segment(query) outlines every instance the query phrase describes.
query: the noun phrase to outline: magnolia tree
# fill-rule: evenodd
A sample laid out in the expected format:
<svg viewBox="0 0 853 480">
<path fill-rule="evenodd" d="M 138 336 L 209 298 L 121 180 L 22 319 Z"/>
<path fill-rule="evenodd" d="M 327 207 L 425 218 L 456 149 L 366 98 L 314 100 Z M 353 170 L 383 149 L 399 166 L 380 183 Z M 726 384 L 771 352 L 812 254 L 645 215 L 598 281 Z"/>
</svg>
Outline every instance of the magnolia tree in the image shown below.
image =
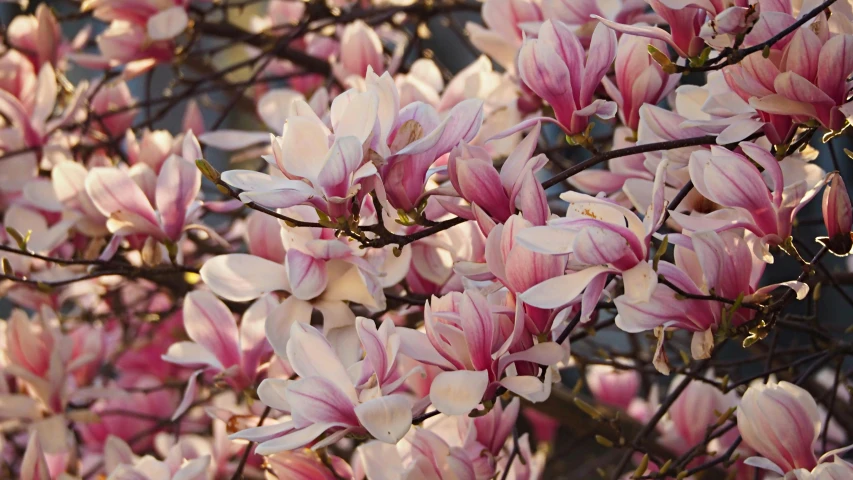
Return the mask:
<svg viewBox="0 0 853 480">
<path fill-rule="evenodd" d="M 853 436 L 851 394 L 850 275 L 827 262 L 853 250 L 853 209 L 840 171 L 849 160 L 840 153 L 853 115 L 853 0 L 437 0 L 425 2 L 390 0 L 59 0 L 3 6 L 16 14 L 0 33 L 0 183 L 3 322 L 0 322 L 0 477 L 29 479 L 537 479 L 542 478 L 851 479 L 853 467 L 844 457 Z M 842 315 L 828 311 L 821 298 L 845 302 Z M 803 230 L 824 224 L 825 237 Z"/>
</svg>

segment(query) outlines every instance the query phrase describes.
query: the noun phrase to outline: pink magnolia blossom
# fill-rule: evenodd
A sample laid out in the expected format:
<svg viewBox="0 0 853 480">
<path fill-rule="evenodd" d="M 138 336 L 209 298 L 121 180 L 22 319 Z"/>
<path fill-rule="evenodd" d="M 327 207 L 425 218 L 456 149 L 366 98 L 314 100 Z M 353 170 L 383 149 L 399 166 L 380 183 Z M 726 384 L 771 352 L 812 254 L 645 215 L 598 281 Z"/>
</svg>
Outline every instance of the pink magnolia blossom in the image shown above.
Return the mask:
<svg viewBox="0 0 853 480">
<path fill-rule="evenodd" d="M 520 215 L 513 215 L 503 224 L 495 225 L 489 233 L 484 254 L 485 264 L 470 262 L 459 262 L 453 267 L 458 273 L 475 280 L 495 279 L 506 288 L 513 298 L 513 302 L 520 302 L 516 297 L 534 286 L 564 273 L 567 259 L 567 255 L 551 255 L 533 251 L 520 244 L 517 239 L 518 233 L 532 227 L 532 223 Z M 548 333 L 555 318 L 552 311 L 529 305 L 523 305 L 523 311 L 526 316 L 525 329 L 532 335 L 539 335 Z"/>
<path fill-rule="evenodd" d="M 332 431 L 327 437 L 313 445 L 314 450 L 335 442 L 349 433 L 362 434 L 368 433 L 383 442 L 394 444 L 408 432 L 412 423 L 412 400 L 406 395 L 394 392 L 402 382 L 379 383 L 393 370 L 400 343 L 392 322 L 383 321 L 382 332 L 377 331 L 369 319 L 361 318 L 357 323 L 360 343 L 368 359 L 363 365 L 372 371 L 366 382 L 355 381 L 347 374 L 347 367 L 327 339 L 313 327 L 298 322 L 293 324 L 287 347 L 287 356 L 299 379 L 294 381 L 266 380 L 266 392 L 261 401 L 274 408 L 290 412 L 291 419 L 281 423 L 251 428 L 237 433 L 231 438 L 242 438 L 260 442 L 255 452 L 265 455 L 306 446 L 327 431 Z"/>
<path fill-rule="evenodd" d="M 127 171 L 112 167 L 99 167 L 90 171 L 86 179 L 86 192 L 100 212 L 108 217 L 107 228 L 116 235 L 139 234 L 152 237 L 162 242 L 175 242 L 180 239 L 197 206 L 195 200 L 201 185 L 201 174 L 193 162 L 197 158 L 201 158 L 200 148 L 194 136 L 190 133 L 184 140 L 183 157 L 173 155 L 166 160 L 158 176 L 146 165 L 142 164 Z"/>
<path fill-rule="evenodd" d="M 722 147 L 712 146 L 710 151 L 701 150 L 693 153 L 689 165 L 690 177 L 697 191 L 706 198 L 729 209 L 703 216 L 690 216 L 676 212 L 672 213 L 674 220 L 688 230 L 695 230 L 743 228 L 755 236 L 749 238 L 754 254 L 770 264 L 774 260 L 769 253 L 769 246 L 781 244 L 791 233 L 792 222 L 797 213 L 816 195 L 826 179 L 811 187 L 804 178 L 792 184 L 786 183 L 780 163 L 768 151 L 753 143 L 741 142 L 740 147 L 744 154 L 733 152 Z M 753 163 L 753 161 L 765 170 L 764 176 Z"/>
<path fill-rule="evenodd" d="M 385 71 L 385 64 L 382 44 L 379 36 L 374 29 L 362 21 L 358 20 L 346 25 L 343 29 L 340 40 L 340 48 L 339 61 L 334 63 L 335 74 L 341 82 L 346 81 L 351 75 L 362 79 L 370 69 L 380 75 Z"/>
<path fill-rule="evenodd" d="M 768 384 L 753 384 L 745 393 L 737 411 L 738 429 L 745 442 L 762 456 L 747 459 L 747 464 L 770 470 L 781 475 L 794 474 L 793 478 L 819 479 L 826 478 L 841 478 L 853 471 L 853 466 L 837 458 L 832 464 L 824 462 L 842 451 L 829 451 L 819 459 L 815 455 L 815 444 L 820 434 L 822 422 L 815 401 L 807 391 L 789 382 L 772 382 Z M 779 422 L 778 418 L 785 418 L 786 422 Z"/>
<path fill-rule="evenodd" d="M 584 132 L 592 115 L 597 115 L 602 118 L 612 118 L 616 112 L 616 103 L 598 99 L 593 101 L 593 95 L 616 56 L 616 35 L 603 25 L 597 26 L 590 42 L 590 55 L 586 56 L 578 38 L 564 23 L 547 20 L 539 29 L 538 38 L 525 40 L 518 57 L 518 69 L 521 80 L 535 93 L 550 104 L 561 127 L 568 135 L 575 135 Z"/>
<path fill-rule="evenodd" d="M 234 389 L 239 391 L 251 386 L 256 376 L 263 357 L 272 351 L 264 336 L 264 322 L 269 314 L 278 304 L 271 294 L 262 297 L 250 306 L 243 315 L 239 327 L 227 307 L 210 292 L 196 291 L 185 296 L 182 314 L 185 329 L 191 340 L 172 344 L 164 357 L 164 360 L 187 366 L 203 366 L 204 370 L 221 375 Z"/>
<path fill-rule="evenodd" d="M 5 90 L 0 90 L 0 112 L 15 126 L 10 135 L 4 135 L 0 143 L 0 148 L 7 150 L 19 149 L 28 147 L 39 148 L 48 144 L 51 138 L 59 128 L 70 123 L 74 120 L 83 99 L 83 94 L 86 90 L 87 85 L 85 81 L 78 85 L 73 95 L 60 115 L 54 117 L 54 111 L 57 105 L 58 89 L 56 74 L 54 68 L 47 64 L 39 71 L 33 102 L 27 107 L 21 101 Z"/>
<path fill-rule="evenodd" d="M 542 365 L 551 365 L 563 358 L 563 352 L 560 346 L 552 342 L 521 346 L 519 342 L 524 320 L 522 312 L 516 311 L 513 321 L 510 312 L 498 313 L 499 306 L 492 306 L 483 294 L 467 290 L 464 294 L 452 293 L 440 298 L 435 297 L 424 307 L 425 333 L 411 329 L 398 329 L 401 337 L 401 352 L 418 361 L 445 369 L 432 382 L 429 398 L 437 410 L 450 415 L 462 415 L 471 411 L 485 399 L 489 399 L 501 386 L 531 401 L 542 401 L 550 395 L 551 368 L 543 381 L 534 374 L 523 374 L 520 364 L 526 362 Z M 519 373 L 503 377 L 513 364 Z"/>
<path fill-rule="evenodd" d="M 546 18 L 543 14 L 541 2 L 536 0 L 488 0 L 483 2 L 482 17 L 487 29 L 473 22 L 466 23 L 466 29 L 474 45 L 508 71 L 514 72 L 517 53 L 524 39 L 524 27 L 529 24 L 538 24 Z"/>
<path fill-rule="evenodd" d="M 545 192 L 535 175 L 547 162 L 547 158 L 543 155 L 532 156 L 540 130 L 538 126 L 512 151 L 503 165 L 500 174 L 493 166 L 491 156 L 484 148 L 468 145 L 463 142 L 449 153 L 448 170 L 451 183 L 458 194 L 470 203 L 470 208 L 452 206 L 448 203 L 442 203 L 445 208 L 465 218 L 476 219 L 484 213 L 490 217 L 489 222 L 504 223 L 518 208 L 527 219 L 537 225 L 543 225 L 550 213 Z"/>
<path fill-rule="evenodd" d="M 830 250 L 837 255 L 847 255 L 853 248 L 853 237 L 850 236 L 853 229 L 853 209 L 846 186 L 839 172 L 833 172 L 829 174 L 831 179 L 825 189 L 822 204 L 822 212 L 827 231 L 827 236 L 824 242 Z"/>
<path fill-rule="evenodd" d="M 712 291 L 725 298 L 734 299 L 743 294 L 745 301 L 763 301 L 778 285 L 794 289 L 798 298 L 804 298 L 808 291 L 807 285 L 795 281 L 756 288 L 764 268 L 764 262 L 751 254 L 743 238 L 733 232 L 716 233 L 712 231 L 694 232 L 690 237 L 670 235 L 671 241 L 677 244 L 674 264 L 663 261 L 659 263 L 657 272 L 682 291 L 695 296 L 707 295 Z M 714 346 L 713 332 L 723 323 L 724 305 L 718 302 L 698 299 L 683 298 L 666 284 L 657 283 L 647 300 L 632 299 L 627 295 L 618 296 L 614 301 L 617 307 L 616 325 L 628 332 L 637 332 L 659 328 L 677 328 L 694 332 L 691 348 L 693 358 L 707 358 Z M 756 312 L 742 308 L 734 312 L 728 320 L 734 327 L 752 318 Z M 657 355 L 663 355 L 663 334 L 659 338 Z M 664 362 L 659 368 L 667 369 Z"/>
<path fill-rule="evenodd" d="M 653 200 L 642 221 L 632 211 L 607 200 L 573 192 L 561 193 L 562 200 L 570 202 L 566 217 L 549 221 L 548 226 L 531 228 L 521 231 L 517 238 L 522 245 L 536 252 L 555 255 L 572 254 L 569 265 L 573 269 L 570 273 L 547 280 L 529 288 L 518 297 L 522 302 L 540 308 L 558 308 L 569 304 L 582 294 L 582 318 L 587 319 L 605 286 L 608 275 L 620 273 L 625 281 L 625 296 L 638 301 L 647 301 L 657 286 L 657 275 L 648 261 L 651 236 L 662 224 L 665 205 L 663 180 L 666 162 L 662 162 L 658 167 L 652 194 Z"/>
<path fill-rule="evenodd" d="M 626 410 L 637 394 L 640 384 L 639 374 L 633 370 L 622 370 L 606 365 L 591 365 L 586 368 L 585 373 L 586 384 L 596 399 L 606 404 L 615 406 Z"/>
<path fill-rule="evenodd" d="M 108 135 L 116 137 L 124 135 L 129 129 L 137 115 L 138 111 L 129 107 L 134 104 L 134 99 L 126 82 L 111 82 L 104 85 L 93 85 L 92 90 L 97 88 L 97 92 L 90 98 L 90 107 L 100 120 L 93 122 L 93 126 L 98 130 L 102 130 Z"/>
<path fill-rule="evenodd" d="M 332 465 L 331 470 L 318 453 L 306 448 L 280 452 L 266 458 L 271 471 L 279 478 L 286 478 L 296 480 L 336 480 L 340 478 L 352 478 L 352 473 L 350 466 L 340 457 L 330 454 L 325 461 Z M 290 2 L 278 2 L 282 3 L 292 3 Z"/>
<path fill-rule="evenodd" d="M 726 412 L 730 408 L 738 405 L 738 400 L 735 392 L 731 391 L 727 394 L 722 393 L 716 386 L 700 381 L 692 381 L 682 392 L 675 401 L 668 412 L 675 430 L 682 441 L 685 449 L 701 443 L 705 437 L 709 427 L 715 425 L 720 415 Z M 678 375 L 673 378 L 671 385 L 671 390 L 677 387 L 684 380 L 683 376 Z M 713 374 L 708 374 L 707 378 L 713 378 Z"/>
<path fill-rule="evenodd" d="M 703 50 L 705 43 L 700 34 L 705 15 L 702 9 L 691 6 L 676 5 L 676 8 L 670 8 L 669 3 L 684 3 L 677 0 L 673 1 L 659 0 L 646 0 L 652 9 L 670 26 L 671 33 L 658 27 L 639 25 L 630 25 L 607 19 L 597 15 L 591 16 L 615 31 L 628 35 L 634 35 L 659 40 L 668 44 L 681 57 L 694 57 L 699 55 Z"/>
<path fill-rule="evenodd" d="M 429 478 L 443 480 L 458 478 L 460 474 L 472 479 L 481 480 L 492 478 L 506 467 L 507 456 L 506 444 L 518 415 L 519 401 L 515 399 L 505 406 L 499 402 L 488 412 L 478 418 L 459 417 L 457 422 L 458 428 L 456 432 L 427 426 L 423 428 L 414 427 L 404 440 L 411 444 L 411 452 L 405 455 L 399 445 L 394 446 L 375 441 L 368 442 L 357 449 L 354 463 L 356 478 L 375 478 L 384 474 L 396 475 L 402 478 Z M 525 460 L 532 460 L 526 435 L 518 440 L 527 450 Z M 507 478 L 527 478 L 517 472 Z M 517 459 L 513 465 L 517 471 L 520 463 Z"/>
<path fill-rule="evenodd" d="M 615 2 L 610 2 L 606 0 L 595 0 L 581 3 L 570 0 L 542 0 L 542 6 L 545 18 L 553 20 L 558 20 L 570 26 L 577 27 L 575 32 L 586 46 L 589 42 L 589 38 L 598 22 L 592 16 L 600 16 L 619 23 L 633 24 L 642 19 L 647 6 L 645 0 L 619 0 Z"/>
<path fill-rule="evenodd" d="M 39 4 L 35 11 L 35 15 L 16 15 L 9 24 L 6 34 L 11 47 L 17 47 L 16 51 L 25 52 L 36 71 L 40 71 L 46 63 L 56 69 L 65 68 L 65 57 L 70 53 L 83 47 L 87 41 L 91 30 L 90 26 L 83 27 L 70 43 L 63 37 L 59 23 L 47 4 Z"/>
<path fill-rule="evenodd" d="M 853 47 L 853 35 L 830 35 L 822 30 L 820 36 L 809 28 L 803 26 L 794 33 L 783 50 L 773 50 L 768 58 L 758 55 L 748 56 L 741 64 L 728 66 L 722 71 L 730 88 L 758 112 L 760 120 L 766 123 L 765 130 L 773 143 L 781 143 L 791 135 L 795 124 L 813 119 L 829 130 L 837 131 L 842 128 L 851 107 L 845 96 L 847 78 L 853 70 L 853 61 L 848 53 Z"/>
<path fill-rule="evenodd" d="M 653 60 L 647 53 L 648 46 L 653 46 L 661 51 L 666 51 L 666 45 L 660 40 L 647 40 L 631 35 L 623 35 L 619 40 L 616 52 L 615 73 L 615 83 L 604 77 L 603 85 L 608 94 L 618 106 L 618 112 L 622 123 L 635 131 L 638 129 L 640 120 L 640 108 L 647 104 L 655 105 L 668 95 L 676 86 L 679 80 L 679 76 L 666 74 L 658 63 Z"/>
</svg>

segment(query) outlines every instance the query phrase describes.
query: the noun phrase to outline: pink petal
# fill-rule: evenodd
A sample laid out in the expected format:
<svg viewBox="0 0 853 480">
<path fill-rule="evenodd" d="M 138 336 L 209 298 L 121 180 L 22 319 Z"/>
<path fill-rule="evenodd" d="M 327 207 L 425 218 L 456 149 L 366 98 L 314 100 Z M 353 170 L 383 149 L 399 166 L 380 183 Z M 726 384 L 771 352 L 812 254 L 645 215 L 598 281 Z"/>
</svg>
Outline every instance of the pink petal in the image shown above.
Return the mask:
<svg viewBox="0 0 853 480">
<path fill-rule="evenodd" d="M 86 191 L 99 211 L 106 216 L 116 213 L 122 213 L 132 217 L 138 224 L 139 231 L 159 231 L 159 221 L 147 197 L 143 191 L 131 178 L 126 171 L 112 167 L 99 167 L 91 170 L 86 179 Z"/>
<path fill-rule="evenodd" d="M 201 173 L 195 165 L 189 161 L 172 154 L 163 164 L 157 181 L 156 194 L 156 202 L 164 231 L 171 240 L 176 241 L 181 237 L 187 213 L 191 204 L 198 194 L 201 186 Z"/>
<path fill-rule="evenodd" d="M 322 334 L 313 327 L 299 322 L 294 322 L 291 328 L 291 337 L 286 346 L 287 357 L 294 371 L 301 377 L 321 377 L 331 382 L 350 399 L 355 403 L 357 399 L 356 391 L 348 374 L 327 340 Z"/>
<path fill-rule="evenodd" d="M 292 414 L 314 423 L 329 423 L 354 426 L 359 425 L 354 409 L 354 404 L 349 397 L 330 381 L 322 377 L 314 376 L 313 377 L 301 378 L 288 384 L 286 394 L 287 400 L 291 407 Z"/>
<path fill-rule="evenodd" d="M 192 292 L 185 297 L 183 308 L 183 314 L 184 326 L 190 338 L 207 349 L 217 357 L 226 369 L 234 365 L 239 365 L 241 360 L 238 329 L 232 314 L 225 305 L 210 292 L 201 290 Z"/>
<path fill-rule="evenodd" d="M 286 258 L 285 267 L 292 292 L 296 297 L 304 300 L 308 300 L 321 294 L 325 289 L 328 282 L 328 278 L 325 261 L 316 259 L 313 257 L 295 249 L 289 249 L 286 254 Z"/>
<path fill-rule="evenodd" d="M 198 388 L 197 378 L 204 370 L 197 370 L 189 378 L 182 400 L 171 418 L 173 422 L 180 418 L 191 406 L 197 394 Z"/>
</svg>

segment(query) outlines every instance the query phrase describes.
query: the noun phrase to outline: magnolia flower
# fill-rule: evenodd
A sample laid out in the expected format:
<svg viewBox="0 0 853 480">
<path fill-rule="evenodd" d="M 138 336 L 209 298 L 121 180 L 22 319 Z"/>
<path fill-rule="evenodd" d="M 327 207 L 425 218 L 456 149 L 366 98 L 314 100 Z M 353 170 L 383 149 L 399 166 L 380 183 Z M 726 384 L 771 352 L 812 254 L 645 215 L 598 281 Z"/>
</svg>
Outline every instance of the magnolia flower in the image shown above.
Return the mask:
<svg viewBox="0 0 853 480">
<path fill-rule="evenodd" d="M 421 362 L 439 367 L 446 371 L 436 376 L 431 385 L 429 399 L 438 411 L 451 415 L 465 415 L 486 399 L 490 399 L 501 386 L 533 402 L 543 401 L 550 395 L 551 369 L 547 370 L 544 380 L 540 380 L 533 369 L 524 367 L 525 362 L 541 365 L 553 365 L 563 358 L 563 349 L 553 341 L 532 345 L 525 345 L 520 341 L 524 320 L 523 312 L 516 310 L 514 322 L 505 314 L 497 314 L 496 310 L 482 294 L 469 290 L 462 294 L 452 293 L 440 298 L 434 297 L 424 306 L 425 332 L 404 328 L 398 329 L 401 340 L 401 353 Z M 518 375 L 503 376 L 512 365 Z"/>
<path fill-rule="evenodd" d="M 100 212 L 108 217 L 107 226 L 111 233 L 121 235 L 141 234 L 165 243 L 173 243 L 179 240 L 186 228 L 188 220 L 192 218 L 198 205 L 195 200 L 201 186 L 201 174 L 193 162 L 201 157 L 200 146 L 191 131 L 183 140 L 183 158 L 173 154 L 166 160 L 157 177 L 146 164 L 137 164 L 128 171 L 114 167 L 99 167 L 92 169 L 86 179 L 86 192 Z"/>
<path fill-rule="evenodd" d="M 335 455 L 327 455 L 325 459 L 321 458 L 319 454 L 306 448 L 281 452 L 268 456 L 266 460 L 272 473 L 278 478 L 286 478 L 296 480 L 336 480 L 340 478 L 352 478 L 352 470 L 345 460 Z M 293 2 L 277 2 L 290 4 Z"/>
<path fill-rule="evenodd" d="M 401 444 L 394 446 L 375 441 L 368 442 L 358 447 L 353 461 L 356 472 L 362 472 L 368 478 L 381 478 L 384 474 L 394 478 L 429 478 L 441 480 L 451 480 L 463 475 L 473 479 L 485 479 L 492 478 L 506 467 L 507 453 L 506 444 L 518 415 L 520 401 L 516 398 L 504 407 L 499 401 L 489 412 L 477 418 L 463 417 L 458 418 L 456 432 L 430 426 L 413 428 Z M 526 435 L 519 438 L 519 444 L 527 448 L 525 461 L 532 460 Z M 527 478 L 517 473 L 506 478 Z M 513 466 L 516 470 L 520 462 L 515 458 Z"/>
<path fill-rule="evenodd" d="M 51 138 L 61 127 L 70 123 L 74 120 L 83 99 L 83 93 L 88 89 L 85 81 L 79 84 L 59 116 L 53 117 L 59 92 L 55 70 L 51 65 L 45 64 L 39 72 L 34 98 L 28 109 L 21 101 L 5 90 L 0 90 L 0 111 L 15 127 L 0 139 L 0 148 L 11 150 L 30 147 L 39 148 L 48 144 Z"/>
<path fill-rule="evenodd" d="M 74 39 L 70 42 L 63 37 L 59 23 L 48 4 L 40 4 L 36 7 L 35 15 L 16 15 L 8 25 L 6 36 L 12 51 L 20 51 L 26 55 L 37 71 L 47 64 L 58 69 L 64 69 L 66 65 L 66 57 L 74 51 L 82 48 L 88 40 L 91 30 L 89 25 L 80 29 Z"/>
<path fill-rule="evenodd" d="M 836 131 L 842 129 L 853 105 L 846 100 L 847 78 L 853 71 L 853 61 L 847 53 L 853 49 L 853 35 L 818 36 L 811 28 L 803 27 L 794 32 L 783 51 L 772 51 L 769 58 L 755 55 L 746 57 L 741 64 L 724 67 L 723 73 L 730 88 L 758 112 L 760 122 L 765 124 L 765 131 L 775 145 L 789 138 L 797 124 L 813 119 L 829 130 Z"/>
<path fill-rule="evenodd" d="M 504 224 L 494 225 L 488 235 L 484 256 L 485 264 L 472 262 L 459 262 L 454 265 L 454 270 L 470 279 L 479 281 L 494 279 L 501 283 L 514 297 L 526 291 L 530 288 L 549 279 L 562 275 L 565 271 L 567 255 L 549 255 L 533 251 L 521 245 L 516 238 L 519 232 L 532 227 L 532 223 L 520 215 L 513 215 Z M 549 332 L 554 319 L 553 311 L 523 304 L 523 310 L 530 322 L 525 322 L 525 328 L 533 335 L 541 335 Z"/>
<path fill-rule="evenodd" d="M 473 22 L 468 22 L 465 27 L 472 42 L 478 49 L 487 55 L 509 72 L 514 72 L 516 55 L 524 39 L 524 27 L 529 24 L 536 24 L 544 20 L 541 2 L 536 0 L 488 0 L 483 2 L 482 13 L 483 21 L 488 28 L 483 27 Z"/>
<path fill-rule="evenodd" d="M 618 113 L 623 124 L 635 131 L 638 129 L 640 120 L 640 108 L 647 104 L 654 105 L 658 103 L 672 91 L 679 82 L 679 76 L 674 74 L 666 74 L 658 63 L 647 54 L 648 47 L 652 46 L 664 52 L 667 46 L 660 40 L 646 40 L 640 37 L 629 35 L 624 35 L 620 38 L 616 52 L 615 73 L 615 84 L 606 77 L 603 78 L 603 85 L 608 94 L 618 105 Z"/>
<path fill-rule="evenodd" d="M 790 236 L 794 217 L 817 193 L 827 179 L 810 188 L 805 178 L 791 184 L 787 183 L 780 164 L 770 152 L 753 143 L 742 141 L 739 145 L 745 156 L 718 146 L 712 146 L 710 151 L 700 150 L 693 153 L 689 165 L 690 177 L 697 191 L 709 200 L 729 208 L 706 215 L 689 216 L 678 212 L 672 212 L 673 219 L 686 229 L 694 231 L 714 229 L 719 231 L 736 228 L 744 228 L 752 234 L 748 239 L 754 254 L 768 263 L 773 263 L 773 258 L 769 251 L 770 245 L 779 245 Z M 753 162 L 761 166 L 766 173 L 760 172 Z"/>
<path fill-rule="evenodd" d="M 724 395 L 715 385 L 700 381 L 690 381 L 686 387 L 673 403 L 668 412 L 674 428 L 686 448 L 699 444 L 703 441 L 710 427 L 716 424 L 720 415 L 724 414 L 731 408 L 737 406 L 738 402 L 737 396 L 733 390 Z M 670 391 L 674 390 L 685 380 L 684 376 L 676 375 L 670 385 Z M 714 374 L 708 373 L 707 378 L 712 379 Z"/>
<path fill-rule="evenodd" d="M 764 262 L 751 254 L 749 249 L 742 237 L 732 232 L 717 233 L 712 231 L 694 232 L 690 237 L 670 235 L 670 241 L 676 244 L 675 255 L 676 264 L 660 261 L 656 272 L 682 291 L 695 296 L 705 296 L 713 292 L 725 298 L 736 299 L 742 294 L 745 302 L 765 300 L 771 291 L 780 286 L 788 287 L 795 291 L 797 298 L 804 298 L 808 291 L 807 285 L 796 281 L 756 288 L 764 269 Z M 713 334 L 722 323 L 726 305 L 713 301 L 684 298 L 666 284 L 657 283 L 648 298 L 644 300 L 630 298 L 628 294 L 617 297 L 614 301 L 618 312 L 616 323 L 619 328 L 632 333 L 659 328 L 676 328 L 694 332 L 691 351 L 694 358 L 707 358 L 714 346 Z M 728 320 L 733 327 L 753 318 L 755 311 L 741 308 L 730 314 Z M 659 338 L 656 356 L 658 368 L 667 371 L 663 348 L 663 334 Z"/>
<path fill-rule="evenodd" d="M 131 126 L 138 113 L 137 109 L 129 108 L 135 101 L 126 82 L 121 81 L 91 86 L 92 90 L 98 90 L 90 99 L 89 107 L 94 114 L 98 116 L 99 120 L 94 122 L 93 127 L 112 137 L 118 137 L 126 135 L 132 136 Z"/>
<path fill-rule="evenodd" d="M 518 297 L 522 302 L 540 308 L 558 308 L 573 302 L 583 292 L 582 319 L 587 319 L 605 286 L 608 275 L 619 273 L 624 278 L 626 296 L 636 301 L 648 301 L 657 284 L 657 275 L 648 262 L 651 236 L 662 225 L 665 206 L 663 180 L 666 162 L 662 162 L 658 167 L 652 194 L 653 200 L 642 222 L 631 210 L 606 200 L 574 192 L 562 193 L 560 198 L 571 203 L 565 218 L 550 220 L 547 226 L 529 228 L 518 233 L 517 240 L 520 244 L 536 252 L 557 255 L 573 254 L 570 265 L 578 270 L 550 279 L 531 287 Z"/>
<path fill-rule="evenodd" d="M 563 22 L 547 20 L 539 29 L 538 38 L 525 40 L 518 57 L 518 69 L 521 80 L 535 93 L 552 106 L 558 123 L 567 134 L 572 135 L 583 133 L 589 124 L 589 117 L 596 115 L 606 119 L 615 116 L 617 104 L 599 99 L 593 101 L 592 97 L 616 56 L 616 35 L 603 25 L 596 26 L 590 45 L 590 53 L 587 59 L 577 36 Z"/>
<path fill-rule="evenodd" d="M 500 174 L 494 167 L 490 155 L 483 147 L 470 146 L 463 142 L 449 153 L 448 172 L 451 183 L 458 194 L 470 203 L 470 208 L 461 207 L 445 202 L 441 204 L 450 211 L 465 218 L 482 220 L 487 223 L 504 223 L 517 209 L 523 212 L 526 219 L 537 225 L 544 224 L 550 213 L 545 192 L 535 175 L 547 162 L 547 157 L 543 155 L 532 156 L 540 130 L 538 124 L 524 140 L 512 151 L 502 166 Z M 484 212 L 490 219 L 484 219 Z"/>
<path fill-rule="evenodd" d="M 847 255 L 853 248 L 853 237 L 851 237 L 851 229 L 853 229 L 853 209 L 846 186 L 839 172 L 833 172 L 828 175 L 831 179 L 825 189 L 822 204 L 822 212 L 828 235 L 821 241 L 836 255 Z"/>
<path fill-rule="evenodd" d="M 267 455 L 308 445 L 325 432 L 331 433 L 311 447 L 315 449 L 334 443 L 348 434 L 369 434 L 383 442 L 394 444 L 408 432 L 412 423 L 412 400 L 406 395 L 394 392 L 402 383 L 403 377 L 391 383 L 380 383 L 393 369 L 400 343 L 392 322 L 383 322 L 383 332 L 377 331 L 369 319 L 361 318 L 357 322 L 359 340 L 368 358 L 364 365 L 371 373 L 366 382 L 355 381 L 347 374 L 347 367 L 327 339 L 313 327 L 298 322 L 293 324 L 287 346 L 287 357 L 299 379 L 293 381 L 269 379 L 262 383 L 259 393 L 263 402 L 272 408 L 290 412 L 291 420 L 280 423 L 247 429 L 232 435 L 231 439 L 246 439 L 259 442 L 256 453 Z"/>
<path fill-rule="evenodd" d="M 385 63 L 382 42 L 373 27 L 369 26 L 362 20 L 357 20 L 346 25 L 343 29 L 340 40 L 340 49 L 339 60 L 333 63 L 334 73 L 341 82 L 345 82 L 351 75 L 363 79 L 369 70 L 381 75 L 385 70 Z"/>
<path fill-rule="evenodd" d="M 700 32 L 705 16 L 705 12 L 699 8 L 678 6 L 671 8 L 669 3 L 680 3 L 679 0 L 646 0 L 652 8 L 669 26 L 671 33 L 657 27 L 628 25 L 604 18 L 598 15 L 590 15 L 615 31 L 628 35 L 634 35 L 659 40 L 668 44 L 681 57 L 685 58 L 698 56 L 703 50 L 705 42 L 700 36 Z"/>
<path fill-rule="evenodd" d="M 187 366 L 203 366 L 199 372 L 209 371 L 223 377 L 235 390 L 240 391 L 251 386 L 256 376 L 263 357 L 272 351 L 264 336 L 264 323 L 268 315 L 279 304 L 272 295 L 266 295 L 255 302 L 246 310 L 238 327 L 233 316 L 226 306 L 209 291 L 195 291 L 185 296 L 182 312 L 184 327 L 191 341 L 176 342 L 170 346 L 163 359 L 169 362 Z M 191 382 L 186 391 L 184 405 L 193 400 L 195 392 L 195 383 Z M 197 378 L 197 374 L 193 374 L 193 381 Z M 184 412 L 179 409 L 177 415 Z"/>
<path fill-rule="evenodd" d="M 628 408 L 638 391 L 640 384 L 640 378 L 637 371 L 628 369 L 623 370 L 606 365 L 589 365 L 585 370 L 586 384 L 595 398 L 603 403 L 624 409 Z"/>
<path fill-rule="evenodd" d="M 839 459 L 829 464 L 824 461 L 842 452 L 837 450 L 828 452 L 819 459 L 815 456 L 815 444 L 820 434 L 822 422 L 814 399 L 806 390 L 787 382 L 754 384 L 746 391 L 737 410 L 738 429 L 745 443 L 762 456 L 747 459 L 747 464 L 767 469 L 784 476 L 792 472 L 797 479 L 846 478 L 835 475 L 853 473 L 853 466 Z M 778 418 L 785 418 L 786 422 L 779 422 Z"/>
</svg>

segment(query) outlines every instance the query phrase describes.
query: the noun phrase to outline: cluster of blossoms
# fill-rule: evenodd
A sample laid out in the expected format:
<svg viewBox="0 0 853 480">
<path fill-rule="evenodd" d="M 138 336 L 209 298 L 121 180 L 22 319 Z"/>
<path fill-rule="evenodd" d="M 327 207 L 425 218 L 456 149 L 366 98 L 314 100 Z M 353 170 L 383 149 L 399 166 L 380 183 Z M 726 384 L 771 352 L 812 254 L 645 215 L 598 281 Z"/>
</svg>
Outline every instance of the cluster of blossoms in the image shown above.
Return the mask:
<svg viewBox="0 0 853 480">
<path fill-rule="evenodd" d="M 29 479 L 492 479 L 589 478 L 710 478 L 853 479 L 853 464 L 844 459 L 853 437 L 847 358 L 853 355 L 848 326 L 819 321 L 820 288 L 834 288 L 851 307 L 848 275 L 820 262 L 853 252 L 853 209 L 835 149 L 853 122 L 853 0 L 482 0 L 393 1 L 88 0 L 15 6 L 21 11 L 0 34 L 0 258 L 0 434 L 0 477 Z M 429 43 L 437 28 L 468 50 L 469 64 L 453 73 L 446 63 L 461 56 Z M 575 442 L 619 453 L 608 462 L 566 462 Z M 824 223 L 820 238 L 804 238 L 803 226 Z M 479 12 L 482 22 L 459 23 L 462 12 Z M 800 299 L 809 308 L 806 316 L 789 309 Z M 822 222 L 805 219 L 808 210 L 821 210 Z"/>
</svg>

